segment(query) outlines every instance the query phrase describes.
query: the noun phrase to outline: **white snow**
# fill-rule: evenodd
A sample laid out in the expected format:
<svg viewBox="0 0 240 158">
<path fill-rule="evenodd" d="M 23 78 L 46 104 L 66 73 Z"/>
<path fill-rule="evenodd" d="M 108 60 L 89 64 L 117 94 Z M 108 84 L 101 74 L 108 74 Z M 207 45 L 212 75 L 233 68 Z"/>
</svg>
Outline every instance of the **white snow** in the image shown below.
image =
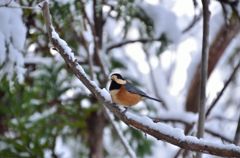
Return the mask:
<svg viewBox="0 0 240 158">
<path fill-rule="evenodd" d="M 172 111 L 160 112 L 158 113 L 159 117 L 159 118 L 163 119 L 176 120 L 182 121 L 190 124 L 196 122 L 198 119 L 198 115 L 194 113 L 182 111 L 174 111 L 176 110 Z"/>
<path fill-rule="evenodd" d="M 103 96 L 105 99 L 106 100 L 110 102 L 112 101 L 111 97 L 108 91 L 104 88 L 99 91 L 102 97 Z"/>
<path fill-rule="evenodd" d="M 178 26 L 177 25 L 176 21 L 177 19 L 175 14 L 169 10 L 163 7 L 160 3 L 158 4 L 150 4 L 146 2 L 145 2 L 138 4 L 140 8 L 142 8 L 147 15 L 151 18 L 154 24 L 154 37 L 157 38 L 161 37 L 162 34 L 166 34 L 167 37 L 171 42 L 176 43 L 179 41 L 181 33 Z"/>
<path fill-rule="evenodd" d="M 97 90 L 101 95 L 103 97 L 108 101 L 111 101 L 111 97 L 109 93 L 105 88 L 101 89 L 98 86 L 97 82 L 95 81 L 91 81 L 88 76 L 86 74 L 84 70 L 81 65 L 77 64 L 79 65 L 76 65 L 76 67 L 79 71 L 82 74 L 89 80 L 90 80 L 90 82 Z M 52 26 L 52 38 L 56 39 L 58 41 L 62 48 L 64 48 L 64 53 L 65 53 L 71 58 L 69 58 L 70 60 L 75 61 L 75 58 L 73 53 L 71 49 L 68 45 L 64 40 L 60 38 L 58 34 Z M 85 34 L 85 36 L 90 36 L 86 34 Z"/>
<path fill-rule="evenodd" d="M 46 110 L 41 113 L 37 112 L 33 114 L 33 115 L 29 117 L 29 121 L 31 122 L 35 122 L 39 120 L 49 116 L 50 115 L 51 115 L 57 111 L 57 107 L 53 106 L 55 107 L 52 107 Z"/>
<path fill-rule="evenodd" d="M 2 32 L 0 32 L 0 65 L 2 65 L 6 59 L 7 56 L 6 51 L 5 42 L 5 38 Z"/>
<path fill-rule="evenodd" d="M 22 83 L 24 80 L 24 75 L 25 71 L 24 66 L 24 59 L 22 51 L 23 51 L 25 41 L 26 37 L 26 28 L 22 20 L 22 10 L 18 8 L 13 9 L 1 7 L 0 10 L 0 23 L 1 21 L 0 30 L 0 64 L 1 68 L 0 79 L 1 80 L 3 76 L 6 76 L 9 81 L 13 81 L 12 80 L 15 76 L 13 75 L 16 75 L 18 82 Z M 13 2 L 10 3 L 17 6 L 17 3 Z M 2 3 L 5 4 L 6 0 Z"/>
<path fill-rule="evenodd" d="M 75 61 L 74 52 L 73 54 L 72 50 L 64 40 L 60 38 L 58 34 L 52 26 L 52 38 L 56 39 L 60 45 L 61 45 L 64 50 L 64 54 L 65 52 L 69 57 L 70 60 Z"/>
<path fill-rule="evenodd" d="M 39 64 L 46 65 L 50 66 L 51 65 L 53 61 L 51 57 L 43 57 L 39 56 L 35 55 L 37 56 L 26 56 L 24 59 L 24 63 L 29 64 Z"/>
</svg>

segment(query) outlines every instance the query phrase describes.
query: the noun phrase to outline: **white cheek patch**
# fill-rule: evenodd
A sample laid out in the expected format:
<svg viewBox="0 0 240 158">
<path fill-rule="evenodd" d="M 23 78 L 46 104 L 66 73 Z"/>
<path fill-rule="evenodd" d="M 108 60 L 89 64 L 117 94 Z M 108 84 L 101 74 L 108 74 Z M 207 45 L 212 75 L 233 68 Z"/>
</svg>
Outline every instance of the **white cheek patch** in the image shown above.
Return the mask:
<svg viewBox="0 0 240 158">
<path fill-rule="evenodd" d="M 122 85 L 126 84 L 126 81 L 121 79 L 117 79 L 116 81 L 117 83 Z"/>
</svg>

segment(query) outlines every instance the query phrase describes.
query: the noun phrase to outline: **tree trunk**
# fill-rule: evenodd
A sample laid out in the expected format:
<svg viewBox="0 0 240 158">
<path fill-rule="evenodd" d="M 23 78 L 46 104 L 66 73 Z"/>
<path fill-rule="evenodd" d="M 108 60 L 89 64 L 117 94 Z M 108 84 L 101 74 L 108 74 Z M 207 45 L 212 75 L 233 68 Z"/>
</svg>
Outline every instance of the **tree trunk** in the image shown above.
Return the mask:
<svg viewBox="0 0 240 158">
<path fill-rule="evenodd" d="M 102 110 L 98 110 L 93 112 L 92 112 L 89 117 L 87 121 L 88 127 L 88 140 L 90 152 L 89 153 L 89 158 L 103 158 L 103 132 L 105 124 L 105 120 L 104 115 Z"/>
</svg>

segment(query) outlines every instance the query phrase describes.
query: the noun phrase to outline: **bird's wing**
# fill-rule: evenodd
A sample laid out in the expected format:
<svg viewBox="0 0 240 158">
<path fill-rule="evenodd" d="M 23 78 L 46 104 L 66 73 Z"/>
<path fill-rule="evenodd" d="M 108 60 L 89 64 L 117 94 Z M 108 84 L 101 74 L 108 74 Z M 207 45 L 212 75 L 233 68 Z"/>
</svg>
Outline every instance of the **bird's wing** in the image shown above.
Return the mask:
<svg viewBox="0 0 240 158">
<path fill-rule="evenodd" d="M 144 97 L 157 101 L 162 103 L 163 101 L 159 99 L 154 98 L 149 96 L 144 92 L 137 88 L 133 85 L 129 83 L 127 83 L 124 85 L 127 91 L 131 93 L 138 94 L 143 97 Z"/>
<path fill-rule="evenodd" d="M 146 95 L 147 97 L 146 93 L 145 93 L 139 89 L 137 88 L 133 85 L 129 83 L 127 83 L 124 85 L 127 91 L 135 94 L 138 94 L 145 97 Z"/>
</svg>

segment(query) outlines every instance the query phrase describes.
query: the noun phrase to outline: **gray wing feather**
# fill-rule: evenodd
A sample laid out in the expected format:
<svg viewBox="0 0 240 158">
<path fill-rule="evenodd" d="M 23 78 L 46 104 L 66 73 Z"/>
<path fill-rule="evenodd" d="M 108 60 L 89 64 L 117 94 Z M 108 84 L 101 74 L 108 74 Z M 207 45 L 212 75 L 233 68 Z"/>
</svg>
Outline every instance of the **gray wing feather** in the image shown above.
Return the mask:
<svg viewBox="0 0 240 158">
<path fill-rule="evenodd" d="M 149 96 L 144 92 L 132 85 L 133 84 L 127 83 L 125 86 L 125 87 L 127 91 L 132 93 L 142 95 L 140 96 L 145 97 L 159 102 L 163 103 L 163 101 L 159 99 L 154 98 Z"/>
<path fill-rule="evenodd" d="M 146 93 L 145 93 L 131 84 L 129 83 L 125 84 L 125 86 L 126 90 L 132 93 L 138 94 L 145 97 L 146 95 L 147 97 Z"/>
</svg>

